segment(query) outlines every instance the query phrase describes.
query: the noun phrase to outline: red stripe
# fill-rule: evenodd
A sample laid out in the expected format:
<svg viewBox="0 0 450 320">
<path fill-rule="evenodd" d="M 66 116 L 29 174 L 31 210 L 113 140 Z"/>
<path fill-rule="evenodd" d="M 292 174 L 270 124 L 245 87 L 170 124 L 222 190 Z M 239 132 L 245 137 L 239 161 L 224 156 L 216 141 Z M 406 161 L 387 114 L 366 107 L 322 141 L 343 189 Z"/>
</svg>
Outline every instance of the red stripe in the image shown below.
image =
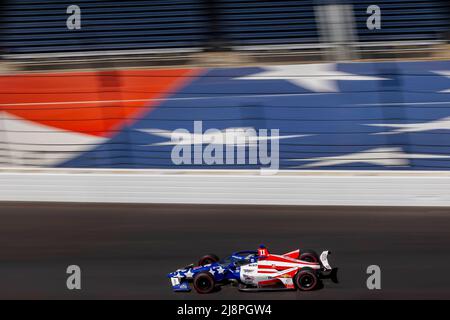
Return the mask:
<svg viewBox="0 0 450 320">
<path fill-rule="evenodd" d="M 269 269 L 282 270 L 289 269 L 295 267 L 297 266 L 277 266 L 276 264 L 274 268 L 272 265 L 266 265 L 268 266 L 262 265 L 261 265 L 257 267 L 259 268 L 257 269 Z"/>
<path fill-rule="evenodd" d="M 125 126 L 129 126 L 135 121 L 154 108 L 161 104 L 163 99 L 187 84 L 200 74 L 201 69 L 155 69 L 127 70 L 123 69 L 114 71 L 76 72 L 41 73 L 27 74 L 0 75 L 0 109 L 21 118 L 59 129 L 103 137 L 110 137 Z"/>
<path fill-rule="evenodd" d="M 281 280 L 277 279 L 269 279 L 271 280 L 267 280 L 261 281 L 257 284 L 260 285 L 267 285 L 271 284 L 276 283 Z"/>
<path fill-rule="evenodd" d="M 300 260 L 287 257 L 280 256 L 276 255 L 269 255 L 265 261 L 277 261 L 282 262 L 293 263 L 309 265 L 318 265 L 318 263 L 314 262 L 308 262 Z"/>
<path fill-rule="evenodd" d="M 273 269 L 273 266 L 271 265 L 258 265 L 258 269 L 269 269 L 269 268 Z"/>
<path fill-rule="evenodd" d="M 291 258 L 296 259 L 298 258 L 300 254 L 300 250 L 299 249 L 283 254 L 283 256 Z"/>
</svg>

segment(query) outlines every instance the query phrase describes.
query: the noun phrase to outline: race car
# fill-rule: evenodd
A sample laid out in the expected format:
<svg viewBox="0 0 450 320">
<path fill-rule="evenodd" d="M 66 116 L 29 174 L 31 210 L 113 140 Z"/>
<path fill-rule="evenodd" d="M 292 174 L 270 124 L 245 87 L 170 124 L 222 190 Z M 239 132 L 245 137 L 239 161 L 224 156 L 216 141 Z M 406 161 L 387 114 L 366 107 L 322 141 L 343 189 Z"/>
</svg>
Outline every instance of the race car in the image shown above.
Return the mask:
<svg viewBox="0 0 450 320">
<path fill-rule="evenodd" d="M 240 278 L 240 266 L 256 262 L 258 256 L 257 251 L 242 251 L 234 253 L 225 259 L 221 260 L 214 254 L 209 254 L 202 257 L 196 266 L 192 264 L 168 274 L 168 276 L 171 280 L 173 290 L 176 292 L 186 292 L 190 291 L 189 282 L 192 282 L 195 289 L 198 293 L 209 293 L 214 291 L 219 284 L 238 283 Z"/>
<path fill-rule="evenodd" d="M 270 253 L 263 245 L 256 251 L 242 251 L 234 253 L 226 259 L 220 261 L 216 255 L 210 254 L 201 258 L 196 267 L 192 264 L 167 275 L 171 280 L 173 290 L 177 292 L 190 291 L 189 283 L 193 284 L 195 290 L 199 293 L 210 293 L 216 290 L 219 286 L 231 283 L 238 285 L 240 291 L 296 290 L 309 291 L 322 287 L 322 279 L 330 278 L 333 282 L 337 282 L 337 269 L 332 269 L 328 261 L 329 251 L 323 251 L 319 256 L 314 250 L 296 250 L 280 255 Z"/>
</svg>

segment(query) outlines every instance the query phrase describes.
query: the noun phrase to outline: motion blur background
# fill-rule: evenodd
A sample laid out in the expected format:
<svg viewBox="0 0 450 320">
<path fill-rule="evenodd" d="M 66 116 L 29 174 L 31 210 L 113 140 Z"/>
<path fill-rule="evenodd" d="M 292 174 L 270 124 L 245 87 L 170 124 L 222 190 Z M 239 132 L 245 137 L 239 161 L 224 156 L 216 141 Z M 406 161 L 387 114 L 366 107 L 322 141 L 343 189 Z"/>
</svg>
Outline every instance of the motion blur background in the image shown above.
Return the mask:
<svg viewBox="0 0 450 320">
<path fill-rule="evenodd" d="M 119 1 L 33 1 L 17 0 L 3 2 L 1 15 L 0 138 L 0 167 L 24 170 L 47 168 L 72 169 L 114 169 L 199 170 L 225 170 L 220 173 L 232 174 L 231 169 L 252 170 L 264 167 L 261 163 L 192 163 L 174 164 L 170 133 L 181 128 L 193 133 L 194 121 L 203 121 L 203 132 L 212 128 L 224 131 L 231 128 L 280 129 L 279 168 L 296 172 L 308 170 L 371 171 L 439 171 L 435 178 L 446 175 L 450 165 L 450 120 L 449 3 L 437 0 L 407 1 L 239 1 L 235 0 Z M 0 197 L 4 200 L 20 200 L 41 187 L 29 181 L 28 175 L 4 181 L 6 191 Z M 411 199 L 442 204 L 450 200 L 446 193 L 447 179 L 438 183 L 426 181 L 431 187 L 428 193 L 410 197 L 401 203 L 410 203 Z M 145 180 L 150 186 L 134 181 L 133 188 L 120 199 L 124 200 L 152 188 L 154 180 Z M 48 181 L 48 185 L 69 184 L 64 176 L 61 181 Z M 401 183 L 392 188 L 401 189 L 406 185 L 419 187 L 423 184 Z M 287 197 L 288 204 L 310 188 Z M 372 29 L 374 14 L 379 18 L 379 26 Z M 85 182 L 80 189 L 100 186 Z M 192 147 L 191 157 L 202 151 Z M 189 178 L 186 186 L 192 186 L 196 183 Z M 253 199 L 267 199 L 258 193 Z M 55 194 L 49 194 L 45 200 L 55 198 Z"/>
<path fill-rule="evenodd" d="M 0 259 L 1 298 L 124 298 L 173 298 L 165 274 L 209 251 L 224 254 L 266 243 L 273 252 L 285 252 L 298 246 L 336 250 L 336 258 L 331 263 L 340 267 L 343 281 L 309 297 L 316 298 L 450 298 L 450 279 L 447 273 L 435 278 L 435 270 L 449 268 L 450 142 L 450 3 L 443 0 L 360 0 L 356 1 L 298 0 L 294 1 L 234 0 L 107 1 L 97 0 L 60 1 L 8 0 L 0 4 L 0 202 L 0 242 L 4 245 Z M 170 132 L 180 128 L 193 132 L 194 121 L 202 120 L 204 130 L 215 128 L 222 130 L 233 128 L 280 129 L 279 173 L 273 176 L 260 175 L 261 164 L 174 164 L 171 158 Z M 65 289 L 65 266 L 79 263 L 87 276 L 86 287 L 78 294 Z M 370 264 L 380 264 L 386 277 L 381 294 L 370 293 L 365 286 L 365 268 Z M 66 12 L 72 4 L 80 9 L 80 29 L 69 29 L 74 11 Z M 380 9 L 380 29 L 367 28 L 374 6 Z M 301 298 L 305 296 L 268 294 L 250 298 Z M 141 206 L 94 204 L 90 202 L 145 203 Z M 231 289 L 216 296 L 241 298 Z M 284 207 L 279 205 L 311 205 L 328 207 Z M 44 202 L 77 202 L 82 204 L 49 204 Z M 417 263 L 417 252 L 427 264 Z M 28 205 L 20 201 L 40 201 Z"/>
<path fill-rule="evenodd" d="M 450 86 L 449 45 L 449 3 L 437 0 L 409 1 L 239 1 L 235 0 L 195 1 L 30 1 L 14 0 L 2 4 L 1 20 L 0 139 L 1 146 L 0 165 L 10 167 L 234 169 L 255 169 L 262 165 L 174 165 L 170 157 L 171 145 L 163 145 L 169 138 L 148 131 L 185 128 L 192 132 L 194 120 L 203 120 L 203 130 L 235 128 L 276 129 L 291 138 L 280 140 L 280 168 L 285 169 L 374 169 L 447 170 L 450 166 L 449 136 L 450 114 L 448 95 Z M 369 9 L 376 5 L 380 10 L 380 28 L 371 30 L 366 23 L 375 12 Z M 66 12 L 70 5 L 78 5 L 80 29 L 70 29 L 72 11 Z"/>
</svg>

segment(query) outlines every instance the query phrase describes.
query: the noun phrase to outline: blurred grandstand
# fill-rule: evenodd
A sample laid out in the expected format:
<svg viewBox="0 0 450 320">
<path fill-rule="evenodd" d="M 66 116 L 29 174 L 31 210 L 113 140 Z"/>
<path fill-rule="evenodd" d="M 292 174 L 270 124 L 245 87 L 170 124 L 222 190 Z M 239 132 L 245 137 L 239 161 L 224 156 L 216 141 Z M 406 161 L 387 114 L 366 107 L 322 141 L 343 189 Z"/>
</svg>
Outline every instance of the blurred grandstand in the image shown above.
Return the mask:
<svg viewBox="0 0 450 320">
<path fill-rule="evenodd" d="M 446 0 L 354 0 L 350 1 L 328 0 L 285 0 L 281 1 L 241 0 L 104 1 L 92 0 L 65 1 L 55 0 L 40 2 L 27 0 L 8 0 L 1 9 L 1 46 L 4 60 L 22 67 L 55 66 L 74 68 L 111 67 L 111 62 L 116 66 L 211 65 L 314 60 L 318 61 L 410 57 L 416 58 L 445 57 L 448 53 L 450 6 Z M 80 30 L 69 31 L 66 27 L 66 8 L 73 4 L 80 6 L 82 26 Z M 366 27 L 367 9 L 369 5 L 378 5 L 381 9 L 382 29 L 370 30 Z"/>
</svg>

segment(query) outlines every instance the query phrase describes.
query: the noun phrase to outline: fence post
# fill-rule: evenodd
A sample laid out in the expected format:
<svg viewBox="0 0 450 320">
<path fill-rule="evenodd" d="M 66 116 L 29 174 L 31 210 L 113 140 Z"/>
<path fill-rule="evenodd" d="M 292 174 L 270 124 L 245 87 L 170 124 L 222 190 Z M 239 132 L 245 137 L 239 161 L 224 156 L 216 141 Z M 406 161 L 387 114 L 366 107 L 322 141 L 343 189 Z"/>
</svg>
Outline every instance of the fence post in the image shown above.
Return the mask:
<svg viewBox="0 0 450 320">
<path fill-rule="evenodd" d="M 319 25 L 319 30 L 322 43 L 332 44 L 333 48 L 327 55 L 327 60 L 337 61 L 357 59 L 357 56 L 351 44 L 356 42 L 356 35 L 354 22 L 353 7 L 351 4 L 343 4 L 338 1 L 326 1 L 326 2 L 315 7 L 317 25 Z"/>
</svg>

